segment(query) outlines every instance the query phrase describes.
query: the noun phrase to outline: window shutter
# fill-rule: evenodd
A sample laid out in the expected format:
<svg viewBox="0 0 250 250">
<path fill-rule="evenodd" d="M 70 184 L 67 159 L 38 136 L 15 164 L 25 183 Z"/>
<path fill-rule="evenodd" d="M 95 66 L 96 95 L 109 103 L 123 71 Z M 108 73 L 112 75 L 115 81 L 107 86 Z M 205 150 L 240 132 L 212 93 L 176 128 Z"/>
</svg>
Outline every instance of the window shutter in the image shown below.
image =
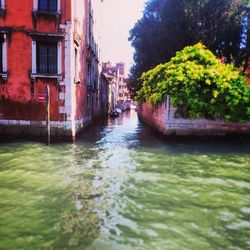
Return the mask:
<svg viewBox="0 0 250 250">
<path fill-rule="evenodd" d="M 49 46 L 47 47 L 48 59 L 48 73 L 53 74 L 57 74 L 57 46 Z"/>
<path fill-rule="evenodd" d="M 49 4 L 49 12 L 57 12 L 57 2 L 59 1 L 55 0 L 49 0 L 51 1 L 48 0 Z"/>
<path fill-rule="evenodd" d="M 38 62 L 38 67 L 39 73 L 48 73 L 48 47 L 44 45 L 39 45 L 38 48 L 38 55 L 39 61 L 38 59 L 39 64 Z"/>
<path fill-rule="evenodd" d="M 42 74 L 47 74 L 54 75 L 58 74 L 58 47 L 57 43 L 53 42 L 54 43 L 48 42 L 37 42 L 37 47 L 36 45 L 37 53 L 37 58 L 36 56 L 37 64 L 37 73 Z"/>
</svg>

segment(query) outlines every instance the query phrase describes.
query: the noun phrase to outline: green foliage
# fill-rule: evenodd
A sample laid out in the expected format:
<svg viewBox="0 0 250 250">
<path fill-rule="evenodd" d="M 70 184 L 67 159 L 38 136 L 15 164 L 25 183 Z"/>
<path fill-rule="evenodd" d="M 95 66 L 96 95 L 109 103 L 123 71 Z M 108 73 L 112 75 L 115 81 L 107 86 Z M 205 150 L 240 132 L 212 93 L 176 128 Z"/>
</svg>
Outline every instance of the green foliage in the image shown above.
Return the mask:
<svg viewBox="0 0 250 250">
<path fill-rule="evenodd" d="M 151 69 L 157 65 L 168 61 L 174 56 L 177 51 L 182 50 L 185 46 L 189 46 L 201 42 L 209 49 L 219 57 L 225 56 L 229 61 L 234 60 L 238 68 L 241 64 L 245 70 L 247 67 L 250 54 L 250 32 L 245 31 L 246 38 L 242 40 L 243 22 L 243 17 L 247 15 L 247 5 L 250 0 L 155 0 L 147 0 L 145 7 L 143 16 L 134 26 L 131 30 L 129 39 L 135 50 L 134 58 L 135 64 L 131 70 L 131 80 L 130 89 L 133 93 L 141 87 L 141 82 L 139 79 L 142 73 Z M 246 46 L 241 46 L 243 42 Z"/>
<path fill-rule="evenodd" d="M 170 95 L 171 104 L 178 107 L 178 111 L 182 117 L 198 118 L 203 117 L 210 119 L 220 118 L 229 121 L 243 122 L 249 119 L 250 115 L 250 88 L 246 84 L 246 80 L 236 68 L 230 64 L 222 64 L 220 60 L 216 58 L 214 54 L 199 43 L 194 46 L 185 47 L 182 51 L 176 53 L 176 56 L 172 58 L 170 62 L 160 65 L 142 75 L 141 79 L 143 83 L 142 87 L 137 94 L 137 101 L 149 100 L 150 104 L 155 104 L 161 102 L 165 99 L 166 95 Z"/>
</svg>

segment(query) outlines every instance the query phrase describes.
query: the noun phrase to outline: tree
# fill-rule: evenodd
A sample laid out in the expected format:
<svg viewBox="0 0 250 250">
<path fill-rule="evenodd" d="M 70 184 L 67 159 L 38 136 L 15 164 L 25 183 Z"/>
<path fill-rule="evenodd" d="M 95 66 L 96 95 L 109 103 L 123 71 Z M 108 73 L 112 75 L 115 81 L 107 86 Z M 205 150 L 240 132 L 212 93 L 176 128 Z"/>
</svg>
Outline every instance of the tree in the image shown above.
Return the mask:
<svg viewBox="0 0 250 250">
<path fill-rule="evenodd" d="M 138 93 L 137 99 L 140 101 L 148 100 L 152 105 L 163 101 L 169 94 L 172 105 L 178 108 L 176 113 L 185 118 L 199 118 L 204 117 L 210 119 L 223 119 L 231 121 L 243 122 L 250 119 L 250 87 L 246 85 L 246 80 L 234 66 L 230 64 L 223 64 L 221 60 L 217 59 L 213 53 L 205 48 L 200 42 L 194 46 L 187 46 L 181 51 L 176 53 L 176 56 L 172 58 L 170 62 L 164 64 L 160 64 L 153 69 L 143 74 L 141 78 L 143 83 L 141 89 Z"/>
<path fill-rule="evenodd" d="M 233 60 L 238 67 L 244 62 L 248 62 L 249 53 L 246 53 L 250 46 L 248 38 L 245 48 L 241 47 L 242 37 L 242 21 L 247 9 L 246 5 L 249 0 L 179 0 L 148 0 L 145 8 L 143 17 L 139 20 L 131 30 L 129 39 L 132 45 L 135 49 L 134 59 L 135 63 L 131 70 L 131 86 L 132 92 L 140 88 L 141 84 L 139 78 L 142 73 L 154 67 L 159 64 L 170 60 L 175 55 L 176 51 L 183 49 L 186 46 L 195 44 L 201 41 L 208 48 L 219 57 L 226 57 L 229 62 Z"/>
</svg>

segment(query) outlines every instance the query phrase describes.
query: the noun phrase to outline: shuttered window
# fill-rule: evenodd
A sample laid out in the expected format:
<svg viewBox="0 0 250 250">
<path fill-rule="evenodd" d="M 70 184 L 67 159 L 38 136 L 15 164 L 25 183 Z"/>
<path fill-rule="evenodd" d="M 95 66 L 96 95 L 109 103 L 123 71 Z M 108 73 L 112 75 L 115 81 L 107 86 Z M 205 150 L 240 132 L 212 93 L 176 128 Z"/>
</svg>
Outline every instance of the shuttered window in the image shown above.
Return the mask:
<svg viewBox="0 0 250 250">
<path fill-rule="evenodd" d="M 43 74 L 57 74 L 57 66 L 58 68 L 57 61 L 57 43 L 52 43 L 38 42 L 37 45 L 37 72 Z"/>
</svg>

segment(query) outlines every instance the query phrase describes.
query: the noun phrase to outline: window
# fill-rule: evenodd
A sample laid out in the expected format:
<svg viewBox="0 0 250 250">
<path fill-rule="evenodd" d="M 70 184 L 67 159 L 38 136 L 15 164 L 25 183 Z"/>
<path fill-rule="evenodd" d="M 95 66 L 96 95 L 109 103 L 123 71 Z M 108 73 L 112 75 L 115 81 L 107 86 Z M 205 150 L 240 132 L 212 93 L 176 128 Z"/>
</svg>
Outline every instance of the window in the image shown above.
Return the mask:
<svg viewBox="0 0 250 250">
<path fill-rule="evenodd" d="M 37 73 L 44 74 L 57 74 L 58 71 L 57 70 L 58 67 L 57 62 L 57 43 L 55 42 L 45 43 L 47 42 L 38 42 L 37 45 Z"/>
<path fill-rule="evenodd" d="M 35 80 L 37 78 L 56 78 L 60 81 L 62 81 L 62 49 L 61 40 L 63 35 L 59 34 L 55 36 L 51 37 L 48 33 L 36 32 L 30 32 L 29 34 L 32 39 L 32 66 L 30 74 L 30 77 Z"/>
<path fill-rule="evenodd" d="M 38 3 L 38 10 L 42 12 L 50 12 L 52 13 L 57 12 L 57 0 L 39 0 Z"/>
</svg>

